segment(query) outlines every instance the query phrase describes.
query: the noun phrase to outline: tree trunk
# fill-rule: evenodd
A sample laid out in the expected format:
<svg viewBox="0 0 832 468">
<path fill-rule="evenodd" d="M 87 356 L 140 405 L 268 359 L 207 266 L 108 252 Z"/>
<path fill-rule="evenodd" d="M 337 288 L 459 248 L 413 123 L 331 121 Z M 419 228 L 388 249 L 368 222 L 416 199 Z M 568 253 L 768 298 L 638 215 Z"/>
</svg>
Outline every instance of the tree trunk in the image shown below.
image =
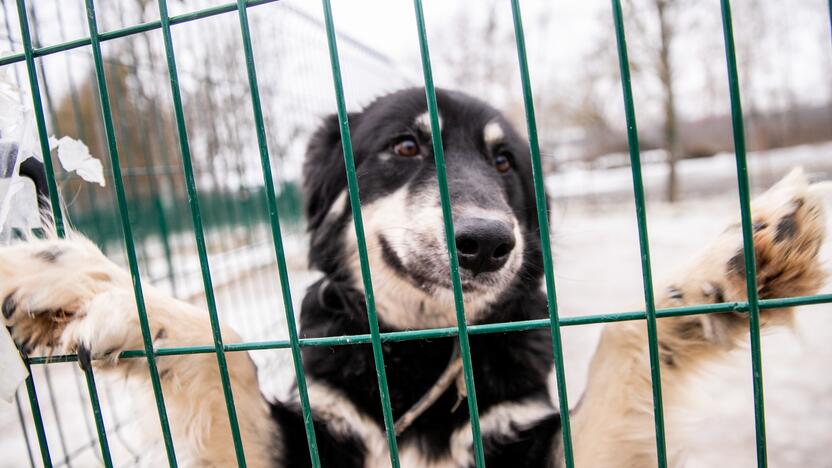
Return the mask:
<svg viewBox="0 0 832 468">
<path fill-rule="evenodd" d="M 659 61 L 659 78 L 664 90 L 664 138 L 667 151 L 668 178 L 666 189 L 666 201 L 675 202 L 678 197 L 678 185 L 676 169 L 676 163 L 684 157 L 683 150 L 678 130 L 671 58 L 670 51 L 674 37 L 674 33 L 667 17 L 667 8 L 670 0 L 656 0 L 656 10 L 660 28 Z"/>
</svg>

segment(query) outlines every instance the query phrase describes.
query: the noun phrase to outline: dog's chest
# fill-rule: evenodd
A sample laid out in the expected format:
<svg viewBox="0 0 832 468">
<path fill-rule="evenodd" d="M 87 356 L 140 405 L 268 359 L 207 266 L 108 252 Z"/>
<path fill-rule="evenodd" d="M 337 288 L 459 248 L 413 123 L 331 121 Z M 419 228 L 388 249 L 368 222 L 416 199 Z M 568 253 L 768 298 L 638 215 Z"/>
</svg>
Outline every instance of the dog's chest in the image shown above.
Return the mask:
<svg viewBox="0 0 832 468">
<path fill-rule="evenodd" d="M 515 333 L 470 336 L 472 363 L 479 415 L 486 417 L 496 407 L 535 399 L 539 402 L 547 399 L 546 380 L 551 364 L 549 341 L 545 332 L 531 331 Z M 349 430 L 355 430 L 364 446 L 367 466 L 390 466 L 385 435 L 379 383 L 371 344 L 364 345 L 304 348 L 304 365 L 308 375 L 332 392 L 338 394 L 337 405 L 350 407 L 350 416 L 335 407 L 330 410 L 343 414 Z M 458 373 L 438 396 L 419 414 L 397 438 L 400 458 L 414 462 L 402 466 L 438 467 L 445 466 L 467 466 L 472 438 L 470 431 L 468 403 L 465 397 L 466 389 Z M 455 336 L 435 339 L 386 342 L 382 344 L 387 385 L 394 420 L 401 418 L 435 386 L 455 355 L 458 344 Z M 314 287 L 304 304 L 302 322 L 303 336 L 332 336 L 368 333 L 364 307 L 337 309 L 328 306 L 349 303 L 343 297 L 326 301 L 326 308 L 318 301 L 308 300 L 315 295 Z"/>
</svg>

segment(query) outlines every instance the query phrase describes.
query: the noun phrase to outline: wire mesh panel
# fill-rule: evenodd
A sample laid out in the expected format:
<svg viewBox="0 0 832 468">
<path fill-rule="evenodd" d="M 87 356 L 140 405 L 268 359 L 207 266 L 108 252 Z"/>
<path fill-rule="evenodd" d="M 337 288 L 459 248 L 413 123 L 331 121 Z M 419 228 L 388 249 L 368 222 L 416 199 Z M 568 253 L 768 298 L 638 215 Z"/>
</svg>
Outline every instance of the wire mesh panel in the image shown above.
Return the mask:
<svg viewBox="0 0 832 468">
<path fill-rule="evenodd" d="M 768 466 L 760 334 L 760 310 L 832 302 L 832 294 L 760 300 L 757 291 L 745 134 L 730 2 L 720 2 L 740 205 L 747 301 L 657 309 L 654 294 L 641 153 L 621 0 L 611 0 L 640 253 L 644 310 L 562 318 L 558 308 L 549 218 L 531 77 L 520 0 L 504 5 L 511 14 L 524 114 L 527 128 L 548 306 L 548 319 L 482 324 L 466 322 L 428 34 L 422 0 L 414 0 L 415 33 L 429 118 L 457 324 L 452 327 L 382 333 L 379 328 L 350 131 L 348 106 L 367 101 L 372 94 L 412 83 L 388 57 L 338 32 L 330 0 L 322 0 L 323 20 L 273 0 L 238 0 L 234 3 L 186 2 L 93 2 L 71 7 L 49 1 L 2 0 L 7 53 L 0 62 L 32 100 L 39 150 L 43 153 L 57 234 L 63 236 L 66 219 L 130 271 L 144 348 L 124 352 L 122 359 L 145 359 L 151 379 L 164 461 L 177 466 L 177 448 L 172 436 L 156 360 L 162 356 L 214 353 L 238 467 L 247 465 L 229 375 L 226 353 L 251 352 L 261 370 L 280 352 L 296 380 L 312 466 L 321 466 L 301 353 L 301 347 L 371 345 L 377 381 L 390 465 L 401 466 L 383 350 L 384 343 L 455 336 L 461 356 L 475 466 L 486 466 L 469 335 L 548 329 L 561 416 L 564 465 L 575 466 L 562 337 L 562 327 L 643 320 L 647 331 L 657 465 L 668 466 L 657 323 L 660 318 L 747 311 L 750 327 L 757 466 Z M 303 252 L 301 195 L 295 172 L 321 113 L 337 111 L 369 329 L 362 335 L 307 338 L 298 336 L 295 300 L 298 290 L 315 277 L 291 278 L 289 272 Z M 34 371 L 17 397 L 21 457 L 33 466 L 126 465 L 141 463 L 148 449 L 131 440 L 127 427 L 134 422 L 117 386 L 97 382 L 93 370 L 77 371 L 78 355 L 23 357 Z M 144 303 L 145 285 L 151 283 L 176 297 L 207 307 L 213 342 L 173 348 L 154 348 Z M 105 161 L 106 187 L 83 184 L 53 163 L 50 134 L 78 138 Z M 225 344 L 219 323 L 228 323 L 243 335 L 243 343 Z M 342 76 L 342 66 L 361 79 L 348 86 Z"/>
<path fill-rule="evenodd" d="M 291 307 L 289 283 L 272 268 L 286 262 L 275 253 L 288 248 L 295 266 L 303 260 L 300 192 L 295 172 L 301 161 L 308 137 L 331 106 L 323 78 L 316 83 L 298 76 L 325 76 L 326 65 L 314 59 L 327 51 L 323 22 L 312 15 L 274 1 L 231 4 L 197 1 L 174 5 L 178 11 L 170 17 L 170 37 L 177 51 L 178 80 L 183 105 L 179 117 L 172 106 L 159 6 L 139 2 L 63 3 L 48 1 L 17 3 L 3 0 L 3 11 L 4 65 L 20 88 L 28 87 L 25 54 L 17 6 L 27 12 L 32 63 L 39 89 L 45 133 L 80 139 L 104 164 L 106 187 L 84 183 L 56 166 L 55 188 L 60 187 L 72 226 L 92 239 L 116 261 L 131 267 L 135 277 L 191 302 L 206 304 L 214 290 L 219 291 L 215 305 L 219 317 L 253 342 L 285 337 L 284 325 L 295 317 L 290 307 L 280 314 L 279 296 Z M 75 411 L 90 406 L 89 386 L 73 364 L 34 367 L 41 404 L 34 409 L 49 408 L 45 423 L 32 424 L 29 408 L 20 407 L 27 445 L 40 433 L 55 465 L 83 465 L 91 459 L 106 461 L 99 448 L 97 428 L 107 431 L 118 465 L 140 462 L 144 453 L 140 441 L 130 440 L 136 426 L 129 409 L 112 397 L 125 389 L 100 382 L 103 410 Z M 342 47 L 350 71 L 362 80 L 349 88 L 353 98 L 365 102 L 380 86 L 394 88 L 408 83 L 386 56 L 344 35 Z M 187 128 L 195 187 L 190 199 L 198 197 L 205 249 L 197 248 L 177 132 L 178 116 Z M 253 354 L 260 366 L 282 366 L 284 354 Z M 77 404 L 61 404 L 54 387 L 69 384 Z M 199 259 L 203 249 L 203 265 L 210 265 L 211 287 L 204 289 Z M 246 65 L 257 60 L 268 80 L 261 84 Z M 175 448 L 169 437 L 163 450 L 172 465 L 175 461 Z M 257 113 L 251 118 L 251 89 L 258 94 Z M 313 277 L 293 278 L 300 288 Z M 212 41 L 223 53 L 200 46 Z M 27 452 L 37 461 L 37 442 Z M 160 414 L 164 415 L 163 395 L 158 392 Z M 89 23 L 89 12 L 95 13 L 96 23 Z M 160 433 L 170 434 L 165 423 Z M 275 224 L 279 212 L 283 225 Z M 102 114 L 102 97 L 107 103 Z"/>
</svg>

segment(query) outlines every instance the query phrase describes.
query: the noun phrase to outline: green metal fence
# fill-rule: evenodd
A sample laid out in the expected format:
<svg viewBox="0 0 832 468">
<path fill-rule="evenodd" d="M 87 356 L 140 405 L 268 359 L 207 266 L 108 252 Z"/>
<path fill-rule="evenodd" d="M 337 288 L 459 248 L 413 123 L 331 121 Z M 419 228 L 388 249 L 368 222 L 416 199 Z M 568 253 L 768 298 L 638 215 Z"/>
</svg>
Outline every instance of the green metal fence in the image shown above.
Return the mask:
<svg viewBox="0 0 832 468">
<path fill-rule="evenodd" d="M 655 307 L 638 136 L 621 2 L 611 0 L 630 153 L 646 309 L 568 318 L 559 318 L 538 135 L 519 0 L 510 0 L 516 44 L 529 139 L 536 201 L 544 259 L 549 319 L 478 325 L 466 325 L 453 231 L 453 225 L 427 34 L 421 0 L 413 0 L 426 97 L 430 118 L 457 320 L 457 327 L 380 333 L 365 242 L 336 30 L 329 0 L 322 0 L 325 30 L 346 167 L 349 196 L 356 233 L 370 329 L 368 334 L 300 339 L 296 329 L 283 239 L 286 217 L 292 201 L 282 204 L 273 175 L 269 131 L 264 114 L 250 29 L 249 8 L 277 0 L 243 0 L 171 17 L 166 0 L 158 0 L 159 20 L 100 33 L 94 0 L 84 0 L 89 36 L 43 47 L 34 44 L 25 0 L 15 0 L 23 52 L 0 57 L 0 66 L 25 63 L 43 155 L 49 155 L 43 97 L 50 95 L 43 83 L 43 59 L 53 54 L 90 46 L 110 168 L 116 197 L 116 209 L 133 284 L 145 347 L 123 353 L 122 358 L 147 360 L 169 466 L 177 466 L 176 448 L 170 434 L 162 390 L 155 362 L 158 356 L 210 353 L 216 354 L 239 467 L 246 464 L 227 370 L 226 353 L 264 350 L 285 349 L 291 352 L 313 465 L 320 466 L 300 350 L 303 346 L 346 346 L 371 343 L 377 374 L 391 466 L 400 466 L 381 343 L 458 336 L 462 356 L 476 467 L 485 466 L 468 336 L 546 328 L 551 331 L 558 395 L 562 416 L 565 466 L 574 466 L 561 334 L 562 327 L 644 319 L 648 331 L 658 465 L 665 468 L 667 460 L 656 324 L 658 318 L 709 313 L 745 312 L 749 313 L 756 429 L 757 466 L 767 467 L 765 412 L 763 396 L 759 314 L 761 310 L 832 302 L 831 294 L 764 300 L 757 296 L 748 175 L 742 113 L 729 0 L 720 1 L 737 167 L 748 299 L 740 302 L 661 309 Z M 210 197 L 199 192 L 181 86 L 181 77 L 174 46 L 173 26 L 229 13 L 237 14 L 246 66 L 248 92 L 262 172 L 262 202 L 254 203 L 250 210 L 266 218 L 269 228 L 269 242 L 273 245 L 289 338 L 225 344 L 221 334 L 207 237 Z M 155 219 L 169 219 L 177 217 L 151 202 L 150 207 L 130 202 L 129 172 L 123 169 L 126 158 L 119 150 L 118 111 L 109 98 L 114 81 L 101 48 L 106 41 L 154 31 L 161 31 L 181 168 L 180 200 L 187 203 L 171 209 L 189 212 L 192 229 L 204 293 L 213 332 L 213 344 L 154 349 L 148 326 L 142 288 L 141 253 L 136 240 L 144 237 L 141 226 L 131 223 L 142 210 L 155 210 Z M 113 432 L 106 428 L 94 373 L 90 370 L 84 373 L 101 460 L 105 466 L 113 466 L 108 436 Z M 37 393 L 41 389 L 30 376 L 25 384 L 42 465 L 54 466 Z M 64 234 L 64 214 L 58 201 L 55 170 L 49 157 L 45 161 L 54 216 L 59 236 Z M 24 358 L 29 366 L 78 361 L 75 355 Z M 243 219 L 233 217 L 217 224 L 233 227 L 246 224 Z M 166 228 L 179 231 L 180 218 Z M 88 212 L 92 224 L 97 213 L 94 209 Z M 101 243 L 112 236 L 102 234 Z"/>
</svg>

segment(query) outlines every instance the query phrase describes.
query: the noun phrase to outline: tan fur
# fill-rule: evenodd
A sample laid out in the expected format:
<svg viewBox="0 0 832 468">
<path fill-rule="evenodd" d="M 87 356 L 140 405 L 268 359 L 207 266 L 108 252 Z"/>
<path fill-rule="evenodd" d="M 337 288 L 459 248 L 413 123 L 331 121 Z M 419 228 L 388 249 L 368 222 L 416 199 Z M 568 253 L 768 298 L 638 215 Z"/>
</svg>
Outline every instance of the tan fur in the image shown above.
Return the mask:
<svg viewBox="0 0 832 468">
<path fill-rule="evenodd" d="M 656 466 L 656 451 L 646 323 L 639 321 L 606 325 L 591 363 L 586 393 L 572 418 L 576 466 L 628 468 Z M 757 264 L 757 286 L 760 299 L 816 294 L 825 278 L 817 255 L 824 238 L 824 219 L 822 199 L 798 169 L 753 202 L 754 241 Z M 748 314 L 731 312 L 658 319 L 657 323 L 661 366 L 663 399 L 667 425 L 672 426 L 679 410 L 686 405 L 685 387 L 689 377 L 705 363 L 717 359 L 748 338 Z M 657 308 L 746 300 L 746 282 L 742 257 L 734 258 L 743 248 L 740 225 L 733 225 L 697 256 L 690 266 L 664 287 L 657 288 L 656 303 Z M 760 310 L 761 326 L 791 323 L 791 310 Z M 674 439 L 668 438 L 669 466 L 681 466 L 683 453 Z"/>
<path fill-rule="evenodd" d="M 146 399 L 136 403 L 144 412 L 147 434 L 160 434 L 145 358 L 118 360 L 120 351 L 142 348 L 143 344 L 130 276 L 109 260 L 88 240 L 78 237 L 67 240 L 34 241 L 0 249 L 0 298 L 11 297 L 17 310 L 6 321 L 16 341 L 51 354 L 55 352 L 74 353 L 81 344 L 89 350 L 95 367 L 108 374 L 125 377 L 143 391 L 135 393 Z M 182 466 L 231 466 L 236 464 L 228 414 L 225 405 L 215 354 L 157 357 L 167 410 L 178 458 Z M 245 353 L 235 352 L 226 355 L 245 454 L 249 467 L 271 466 L 277 430 L 261 397 L 253 364 Z M 212 335 L 207 316 L 188 304 L 168 297 L 146 285 L 144 298 L 155 348 L 212 344 Z M 225 343 L 240 341 L 231 329 L 222 328 Z"/>
</svg>

